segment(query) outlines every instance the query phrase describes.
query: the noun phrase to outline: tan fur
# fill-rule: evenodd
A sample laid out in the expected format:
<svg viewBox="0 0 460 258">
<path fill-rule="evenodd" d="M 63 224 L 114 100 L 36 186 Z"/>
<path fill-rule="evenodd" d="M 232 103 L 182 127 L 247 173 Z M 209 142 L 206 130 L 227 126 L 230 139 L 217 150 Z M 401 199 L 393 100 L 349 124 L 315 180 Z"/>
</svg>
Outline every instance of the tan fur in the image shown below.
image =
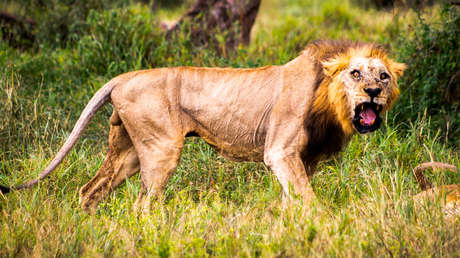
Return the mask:
<svg viewBox="0 0 460 258">
<path fill-rule="evenodd" d="M 352 124 L 352 111 L 355 103 L 369 99 L 362 90 L 366 87 L 382 87 L 384 91 L 376 98 L 386 111 L 398 96 L 397 79 L 402 73 L 404 66 L 389 59 L 381 48 L 372 44 L 341 42 L 319 41 L 307 46 L 300 56 L 285 65 L 248 69 L 183 67 L 154 69 L 129 73 L 118 76 L 101 89 L 89 103 L 72 134 L 58 154 L 52 165 L 40 175 L 40 179 L 52 171 L 72 147 L 93 114 L 104 103 L 110 99 L 114 109 L 111 121 L 108 155 L 96 176 L 80 190 L 80 199 L 83 209 L 92 210 L 115 187 L 125 179 L 140 170 L 143 189 L 136 204 L 141 209 L 148 210 L 151 199 L 161 194 L 170 177 L 178 164 L 185 137 L 193 135 L 201 137 L 225 157 L 239 161 L 263 161 L 271 168 L 288 196 L 298 195 L 307 205 L 315 196 L 309 182 L 317 162 L 338 152 L 355 131 Z M 373 83 L 377 69 L 386 70 L 391 76 L 390 84 Z M 363 70 L 363 80 L 359 82 L 349 80 L 349 70 L 356 65 L 361 65 Z"/>
<path fill-rule="evenodd" d="M 80 201 L 83 209 L 88 210 L 93 210 L 97 205 L 110 191 L 116 187 L 127 178 L 133 175 L 139 171 L 139 161 L 137 154 L 127 133 L 116 112 L 114 112 L 110 120 L 109 147 L 107 155 L 103 163 L 94 177 L 80 189 Z"/>
<path fill-rule="evenodd" d="M 442 169 L 449 170 L 453 172 L 457 172 L 457 168 L 454 166 L 449 164 L 438 162 L 426 162 L 428 163 L 423 163 L 414 168 L 413 173 L 422 190 L 423 191 L 412 197 L 416 204 L 421 205 L 425 202 L 435 202 L 436 200 L 440 200 L 443 206 L 442 208 L 446 216 L 455 217 L 460 215 L 460 186 L 456 184 L 446 185 L 442 185 L 437 187 L 433 187 L 432 185 L 422 173 L 429 168 L 436 169 Z"/>
</svg>

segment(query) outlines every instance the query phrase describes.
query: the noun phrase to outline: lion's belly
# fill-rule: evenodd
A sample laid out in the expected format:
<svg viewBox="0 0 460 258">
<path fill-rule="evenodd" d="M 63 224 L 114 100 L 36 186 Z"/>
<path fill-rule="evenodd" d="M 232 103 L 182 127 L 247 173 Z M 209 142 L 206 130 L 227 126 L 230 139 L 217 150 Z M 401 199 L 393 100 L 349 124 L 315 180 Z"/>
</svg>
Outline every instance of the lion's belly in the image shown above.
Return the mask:
<svg viewBox="0 0 460 258">
<path fill-rule="evenodd" d="M 195 132 L 211 145 L 221 154 L 229 159 L 241 161 L 263 161 L 263 150 L 266 126 L 273 102 L 279 75 L 277 66 L 258 69 L 208 69 L 192 68 L 180 70 L 182 78 L 179 88 L 178 101 L 181 110 L 188 121 L 185 130 Z"/>
<path fill-rule="evenodd" d="M 222 111 L 216 108 L 201 109 L 201 108 L 190 109 L 182 108 L 186 112 L 187 120 L 191 121 L 188 125 L 188 131 L 194 131 L 209 144 L 215 148 L 217 152 L 229 159 L 237 161 L 262 161 L 266 134 L 265 130 L 267 121 L 262 113 L 258 114 L 252 110 L 245 112 L 240 110 L 231 112 Z"/>
<path fill-rule="evenodd" d="M 258 162 L 263 161 L 263 151 L 264 153 L 263 145 L 257 146 L 253 144 L 246 142 L 234 142 L 230 143 L 224 140 L 213 137 L 208 134 L 208 135 L 199 136 L 203 139 L 217 151 L 221 155 L 230 160 L 237 161 L 254 161 Z"/>
</svg>

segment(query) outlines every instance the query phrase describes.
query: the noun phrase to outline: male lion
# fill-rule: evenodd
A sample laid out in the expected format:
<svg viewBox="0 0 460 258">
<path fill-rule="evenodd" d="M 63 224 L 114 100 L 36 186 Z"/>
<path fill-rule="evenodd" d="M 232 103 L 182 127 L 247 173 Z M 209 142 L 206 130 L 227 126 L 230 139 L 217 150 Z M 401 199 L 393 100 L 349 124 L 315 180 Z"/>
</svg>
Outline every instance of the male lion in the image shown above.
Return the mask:
<svg viewBox="0 0 460 258">
<path fill-rule="evenodd" d="M 317 41 L 308 45 L 300 56 L 285 65 L 248 69 L 182 67 L 153 69 L 126 73 L 116 77 L 101 88 L 88 103 L 67 140 L 56 156 L 38 178 L 12 189 L 27 188 L 37 183 L 56 168 L 74 145 L 96 111 L 109 101 L 113 106 L 113 113 L 110 119 L 110 129 L 108 154 L 94 178 L 80 189 L 80 200 L 83 210 L 93 210 L 104 197 L 124 180 L 140 170 L 143 190 L 135 203 L 142 209 L 148 209 L 150 200 L 161 193 L 178 164 L 185 136 L 199 136 L 224 156 L 237 161 L 263 161 L 271 168 L 288 196 L 292 194 L 298 195 L 307 204 L 315 197 L 309 182 L 318 161 L 339 152 L 354 132 L 365 133 L 378 129 L 382 121 L 380 114 L 389 109 L 398 95 L 397 78 L 402 75 L 405 65 L 389 59 L 382 48 L 374 44 L 331 41 Z M 4 193 L 10 189 L 3 187 Z"/>
</svg>

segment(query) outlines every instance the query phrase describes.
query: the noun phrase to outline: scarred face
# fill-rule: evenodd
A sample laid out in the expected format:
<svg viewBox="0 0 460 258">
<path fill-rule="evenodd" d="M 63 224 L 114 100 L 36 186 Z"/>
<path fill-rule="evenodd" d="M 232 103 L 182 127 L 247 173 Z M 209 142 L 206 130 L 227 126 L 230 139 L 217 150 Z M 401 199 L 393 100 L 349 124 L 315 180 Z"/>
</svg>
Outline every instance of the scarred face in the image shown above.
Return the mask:
<svg viewBox="0 0 460 258">
<path fill-rule="evenodd" d="M 382 121 L 380 115 L 383 110 L 387 110 L 393 95 L 396 83 L 392 77 L 391 73 L 385 65 L 383 61 L 377 58 L 355 57 L 350 60 L 349 66 L 340 73 L 340 78 L 343 84 L 345 94 L 347 95 L 350 118 L 356 130 L 360 133 L 365 133 L 374 131 L 379 128 Z"/>
</svg>

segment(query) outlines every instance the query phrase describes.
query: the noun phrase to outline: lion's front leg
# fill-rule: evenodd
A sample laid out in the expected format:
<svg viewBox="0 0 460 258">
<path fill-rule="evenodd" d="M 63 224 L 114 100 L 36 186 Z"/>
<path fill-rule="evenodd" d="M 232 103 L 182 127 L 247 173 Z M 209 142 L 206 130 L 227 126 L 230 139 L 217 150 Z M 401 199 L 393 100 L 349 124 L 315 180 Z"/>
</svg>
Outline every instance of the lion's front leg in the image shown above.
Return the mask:
<svg viewBox="0 0 460 258">
<path fill-rule="evenodd" d="M 315 197 L 313 190 L 310 184 L 309 176 L 308 176 L 299 154 L 294 152 L 289 152 L 281 150 L 274 150 L 266 152 L 264 159 L 265 163 L 271 168 L 281 184 L 285 193 L 291 200 L 294 195 L 300 197 L 304 205 L 309 205 Z"/>
</svg>

